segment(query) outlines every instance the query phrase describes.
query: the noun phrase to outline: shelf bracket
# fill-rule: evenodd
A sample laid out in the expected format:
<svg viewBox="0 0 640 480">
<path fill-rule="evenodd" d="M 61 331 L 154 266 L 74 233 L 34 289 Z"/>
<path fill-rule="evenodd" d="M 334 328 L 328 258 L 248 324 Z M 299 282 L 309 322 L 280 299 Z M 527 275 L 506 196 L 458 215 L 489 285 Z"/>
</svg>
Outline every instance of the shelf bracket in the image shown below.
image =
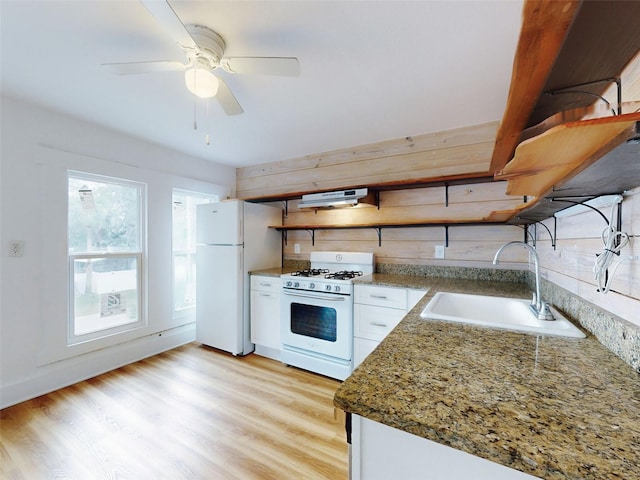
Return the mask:
<svg viewBox="0 0 640 480">
<path fill-rule="evenodd" d="M 616 227 L 616 232 L 621 232 L 622 230 L 622 202 L 617 203 Z M 614 240 L 614 248 L 618 248 L 620 244 L 620 237 L 615 235 Z M 620 251 L 618 251 L 616 255 L 620 256 Z"/>
<path fill-rule="evenodd" d="M 445 232 L 445 248 L 448 248 L 449 246 L 449 226 L 447 225 L 444 226 Z"/>
<path fill-rule="evenodd" d="M 376 231 L 378 239 L 378 246 L 381 247 L 381 243 L 382 227 L 380 226 L 373 226 L 375 227 L 371 227 Z"/>
<path fill-rule="evenodd" d="M 578 197 L 546 197 L 551 202 L 561 202 L 570 203 L 574 205 L 578 205 L 586 207 L 594 211 L 600 215 L 604 220 L 607 225 L 609 225 L 609 221 L 607 217 L 599 210 L 591 205 L 585 203 L 598 197 L 599 196 L 585 196 L 586 200 L 580 201 L 570 200 L 570 198 L 580 198 Z"/>
<path fill-rule="evenodd" d="M 288 200 L 285 200 L 283 201 L 284 205 L 284 216 L 285 218 L 288 217 Z"/>
<path fill-rule="evenodd" d="M 613 115 L 622 115 L 622 90 L 621 79 L 618 77 L 612 78 L 614 77 L 587 82 L 572 86 L 557 89 L 550 91 L 544 92 L 547 96 L 552 96 L 560 94 L 580 94 L 593 96 L 603 101 L 610 108 Z M 598 94 L 584 90 L 578 90 L 580 88 L 600 83 L 615 83 L 617 88 L 617 113 L 612 107 L 610 102 L 605 98 Z"/>
<path fill-rule="evenodd" d="M 288 243 L 288 231 L 286 230 L 281 230 L 282 237 L 285 245 L 285 247 Z"/>
<path fill-rule="evenodd" d="M 445 183 L 445 207 L 448 207 L 449 205 L 449 184 L 447 183 Z"/>
<path fill-rule="evenodd" d="M 534 229 L 536 229 L 532 238 L 534 239 L 533 246 L 536 247 L 535 241 L 537 234 L 537 225 L 539 224 L 546 229 L 550 237 L 551 243 L 554 250 L 556 250 L 557 236 L 557 223 L 554 216 L 554 232 L 552 233 L 550 229 L 543 223 L 539 221 L 532 219 L 528 219 L 524 217 L 519 217 L 525 220 L 531 221 L 534 226 Z M 526 242 L 526 233 L 525 235 L 525 244 Z"/>
<path fill-rule="evenodd" d="M 306 229 L 306 231 L 310 234 L 312 242 L 312 246 L 315 246 L 315 229 Z"/>
<path fill-rule="evenodd" d="M 374 194 L 375 198 L 376 206 L 379 211 L 380 209 L 380 191 L 378 190 L 376 190 Z"/>
</svg>

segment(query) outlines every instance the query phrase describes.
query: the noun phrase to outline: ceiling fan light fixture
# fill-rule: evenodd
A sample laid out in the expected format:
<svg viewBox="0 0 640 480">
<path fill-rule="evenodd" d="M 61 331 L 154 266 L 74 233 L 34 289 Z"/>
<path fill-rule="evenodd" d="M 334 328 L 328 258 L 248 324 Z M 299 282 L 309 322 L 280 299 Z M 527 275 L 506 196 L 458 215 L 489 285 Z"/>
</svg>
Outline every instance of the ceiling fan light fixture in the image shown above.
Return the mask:
<svg viewBox="0 0 640 480">
<path fill-rule="evenodd" d="M 196 67 L 185 70 L 185 80 L 187 88 L 191 93 L 201 98 L 209 98 L 213 97 L 217 94 L 219 83 L 218 78 L 205 68 Z"/>
</svg>

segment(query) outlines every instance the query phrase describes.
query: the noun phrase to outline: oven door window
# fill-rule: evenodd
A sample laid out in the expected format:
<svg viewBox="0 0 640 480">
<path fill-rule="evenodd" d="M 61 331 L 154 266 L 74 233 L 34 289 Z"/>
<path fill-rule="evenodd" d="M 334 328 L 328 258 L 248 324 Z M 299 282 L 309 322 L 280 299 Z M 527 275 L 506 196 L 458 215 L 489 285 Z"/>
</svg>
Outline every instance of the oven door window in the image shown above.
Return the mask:
<svg viewBox="0 0 640 480">
<path fill-rule="evenodd" d="M 291 331 L 296 334 L 320 339 L 331 342 L 335 342 L 337 338 L 337 312 L 335 308 L 296 303 L 290 303 L 291 313 Z"/>
</svg>

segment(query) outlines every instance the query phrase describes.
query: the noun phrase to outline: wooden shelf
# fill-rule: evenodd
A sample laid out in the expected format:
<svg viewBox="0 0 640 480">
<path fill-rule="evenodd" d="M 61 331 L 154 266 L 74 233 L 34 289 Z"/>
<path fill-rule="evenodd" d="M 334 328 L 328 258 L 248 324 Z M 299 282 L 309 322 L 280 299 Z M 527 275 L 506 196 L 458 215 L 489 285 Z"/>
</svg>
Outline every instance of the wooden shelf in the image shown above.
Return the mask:
<svg viewBox="0 0 640 480">
<path fill-rule="evenodd" d="M 471 185 L 481 183 L 486 183 L 494 181 L 493 175 L 483 174 L 473 174 L 462 176 L 461 175 L 435 179 L 429 178 L 418 181 L 413 180 L 405 182 L 398 182 L 378 183 L 374 185 L 359 184 L 335 189 L 333 190 L 346 190 L 356 188 L 368 188 L 370 194 L 378 194 L 385 191 L 404 190 L 447 186 L 466 185 Z M 300 200 L 304 194 L 311 193 L 317 193 L 317 191 L 312 192 L 300 192 L 271 196 L 243 198 L 247 202 L 262 203 L 282 201 Z"/>
<path fill-rule="evenodd" d="M 388 228 L 444 227 L 445 231 L 445 246 L 448 247 L 448 228 L 454 226 L 504 225 L 504 220 L 496 221 L 489 220 L 474 222 L 465 221 L 457 222 L 416 222 L 394 223 L 349 224 L 323 225 L 314 224 L 312 225 L 282 225 L 270 226 L 268 227 L 282 232 L 286 245 L 287 239 L 286 235 L 287 231 L 302 230 L 310 232 L 313 246 L 315 243 L 315 230 L 322 230 L 349 229 L 371 229 L 376 230 L 378 238 L 378 243 L 381 247 L 382 239 L 382 229 Z"/>
<path fill-rule="evenodd" d="M 640 112 L 562 124 L 554 127 L 538 136 L 521 143 L 516 149 L 515 157 L 496 175 L 496 179 L 508 180 L 507 194 L 532 196 L 541 198 L 553 189 L 554 185 L 562 184 L 570 177 L 574 176 L 623 143 L 636 135 L 636 123 L 640 121 Z"/>
<path fill-rule="evenodd" d="M 597 196 L 617 194 L 640 186 L 640 143 L 634 142 L 627 142 L 605 155 L 591 166 L 565 182 L 554 186 L 553 190 L 547 194 L 537 202 L 524 208 L 509 219 L 507 223 L 520 225 L 541 222 L 552 217 L 557 212 L 573 206 L 573 202 L 581 202 Z"/>
</svg>

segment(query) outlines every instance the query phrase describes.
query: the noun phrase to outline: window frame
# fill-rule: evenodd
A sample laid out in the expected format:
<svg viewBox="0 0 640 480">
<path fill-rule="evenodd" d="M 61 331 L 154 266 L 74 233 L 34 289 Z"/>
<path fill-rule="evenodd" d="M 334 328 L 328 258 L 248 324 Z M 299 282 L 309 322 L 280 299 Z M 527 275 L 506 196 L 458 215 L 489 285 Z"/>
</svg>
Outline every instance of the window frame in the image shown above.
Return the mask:
<svg viewBox="0 0 640 480">
<path fill-rule="evenodd" d="M 67 205 L 67 264 L 68 268 L 67 289 L 67 347 L 139 329 L 147 325 L 146 290 L 146 237 L 147 207 L 146 184 L 142 182 L 115 177 L 73 170 L 67 170 L 67 192 L 71 179 L 132 187 L 137 190 L 137 249 L 112 251 L 101 250 L 72 253 L 69 243 L 69 218 L 70 204 Z M 75 272 L 74 267 L 77 260 L 113 259 L 136 258 L 136 266 L 137 317 L 136 321 L 116 325 L 76 335 L 75 300 Z"/>
</svg>

